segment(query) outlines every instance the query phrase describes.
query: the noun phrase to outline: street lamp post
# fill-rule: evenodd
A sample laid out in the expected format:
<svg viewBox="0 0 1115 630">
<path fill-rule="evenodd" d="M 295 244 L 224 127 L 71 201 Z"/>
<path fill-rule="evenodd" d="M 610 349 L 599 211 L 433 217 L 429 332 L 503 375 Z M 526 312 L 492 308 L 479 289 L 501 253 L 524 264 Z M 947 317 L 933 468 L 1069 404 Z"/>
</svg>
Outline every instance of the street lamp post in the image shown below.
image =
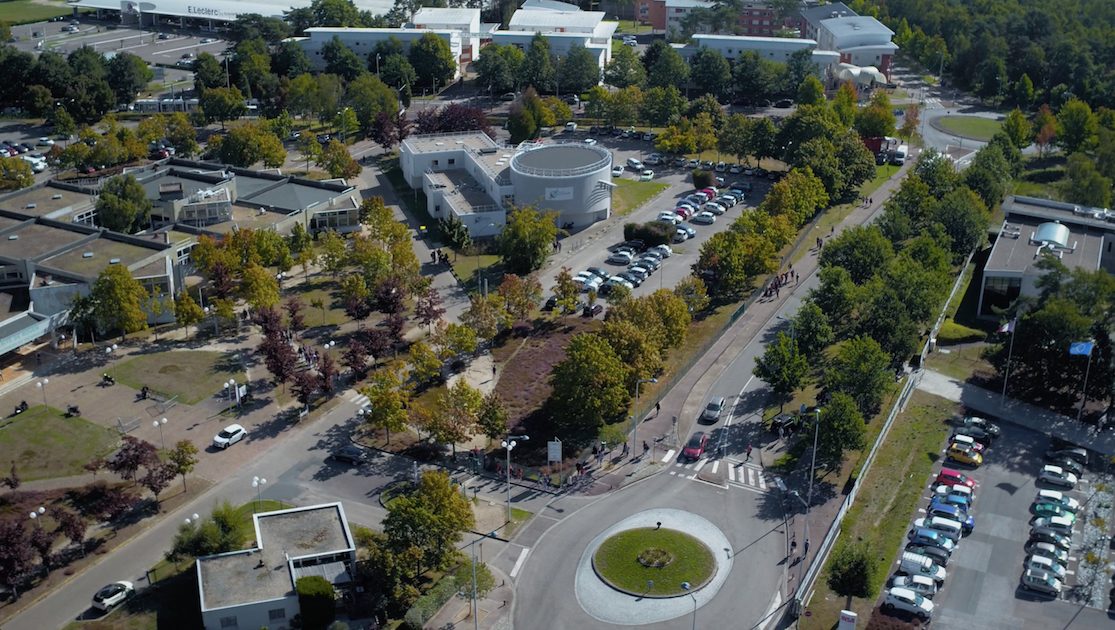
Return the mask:
<svg viewBox="0 0 1115 630">
<path fill-rule="evenodd" d="M 236 380 L 230 378 L 224 385 L 227 393 L 229 406 L 231 406 L 233 402 L 233 396 L 236 385 Z"/>
<path fill-rule="evenodd" d="M 638 445 L 637 439 L 638 415 L 637 417 L 640 388 L 641 384 L 646 383 L 656 383 L 658 382 L 656 378 L 651 378 L 647 379 L 642 379 L 636 382 L 635 409 L 635 413 L 632 414 L 633 431 L 632 436 L 632 453 L 635 453 Z"/>
<path fill-rule="evenodd" d="M 41 390 L 44 406 L 48 405 L 47 404 L 46 390 L 46 386 L 49 382 L 49 379 L 45 378 L 37 383 L 37 387 Z"/>
<path fill-rule="evenodd" d="M 114 363 L 113 360 L 115 353 L 118 349 L 118 344 L 113 344 L 110 346 L 106 347 L 106 356 L 108 357 L 109 365 L 109 372 L 114 379 L 114 375 L 112 367 Z"/>
<path fill-rule="evenodd" d="M 694 604 L 693 614 L 692 621 L 692 626 L 693 630 L 697 629 L 696 628 L 697 601 L 694 594 L 691 589 L 692 588 L 689 582 L 684 582 L 680 585 L 692 599 Z"/>
<path fill-rule="evenodd" d="M 160 438 L 162 449 L 165 450 L 165 440 L 163 428 L 168 422 L 167 418 L 164 417 L 160 419 L 153 421 L 153 427 L 157 427 L 160 432 Z"/>
<path fill-rule="evenodd" d="M 36 526 L 40 528 L 42 527 L 41 523 L 38 519 L 46 513 L 45 507 L 41 506 L 29 512 L 29 517 Z"/>
<path fill-rule="evenodd" d="M 511 452 L 517 444 L 517 440 L 529 441 L 529 435 L 510 435 L 501 442 L 501 446 L 506 449 L 506 464 L 507 486 L 507 522 L 510 523 L 512 519 L 511 504 L 511 479 L 510 456 Z"/>
<path fill-rule="evenodd" d="M 258 476 L 253 476 L 252 487 L 256 489 L 257 493 L 256 512 L 258 512 L 261 500 L 261 494 L 262 488 L 267 482 L 266 478 L 262 478 Z"/>
</svg>

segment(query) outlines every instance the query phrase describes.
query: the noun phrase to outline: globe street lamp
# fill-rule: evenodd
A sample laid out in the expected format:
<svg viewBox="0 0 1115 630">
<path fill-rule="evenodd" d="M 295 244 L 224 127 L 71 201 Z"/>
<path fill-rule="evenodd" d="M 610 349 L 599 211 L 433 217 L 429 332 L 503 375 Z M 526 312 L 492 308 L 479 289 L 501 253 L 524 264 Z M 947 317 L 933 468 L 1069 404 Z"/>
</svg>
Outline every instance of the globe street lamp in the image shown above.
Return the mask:
<svg viewBox="0 0 1115 630">
<path fill-rule="evenodd" d="M 691 589 L 691 586 L 689 582 L 683 582 L 681 586 L 693 600 L 694 606 L 693 613 L 692 626 L 693 630 L 695 630 L 696 628 L 697 601 L 694 594 Z"/>
<path fill-rule="evenodd" d="M 38 519 L 46 513 L 45 507 L 40 506 L 36 509 L 32 510 L 29 514 L 30 519 L 35 523 L 37 527 L 41 528 L 41 523 Z"/>
<path fill-rule="evenodd" d="M 165 440 L 163 428 L 168 422 L 167 418 L 164 417 L 160 419 L 153 421 L 152 426 L 158 428 L 160 433 L 160 438 L 162 449 L 165 450 Z"/>
<path fill-rule="evenodd" d="M 511 475 L 510 458 L 511 452 L 517 444 L 518 439 L 525 441 L 529 441 L 529 436 L 525 435 L 520 435 L 514 436 L 510 435 L 501 442 L 501 446 L 506 449 L 507 496 L 507 521 L 510 525 L 512 519 L 511 506 Z"/>
<path fill-rule="evenodd" d="M 113 370 L 112 368 L 114 355 L 118 348 L 118 344 L 113 344 L 110 346 L 106 347 L 106 357 L 108 357 L 109 367 L 109 371 L 110 375 L 114 377 Z"/>
<path fill-rule="evenodd" d="M 200 517 L 197 513 L 193 513 L 191 516 L 184 519 L 184 523 L 188 526 L 195 523 L 199 523 Z"/>
<path fill-rule="evenodd" d="M 651 378 L 647 379 L 642 379 L 636 382 L 635 407 L 636 414 L 639 408 L 638 405 L 639 399 L 640 385 L 644 383 L 656 383 L 658 382 L 657 378 Z M 636 452 L 636 449 L 638 445 L 637 436 L 638 418 L 633 412 L 632 417 L 633 430 L 632 439 L 632 453 Z"/>
<path fill-rule="evenodd" d="M 257 496 L 256 511 L 259 512 L 259 507 L 261 500 L 261 494 L 262 488 L 267 482 L 267 480 L 258 476 L 253 476 L 252 487 L 257 490 Z"/>
<path fill-rule="evenodd" d="M 45 378 L 37 383 L 37 387 L 41 390 L 43 399 L 44 406 L 48 405 L 47 404 L 46 390 L 46 386 L 49 382 L 49 379 Z"/>
<path fill-rule="evenodd" d="M 233 397 L 237 384 L 235 380 L 230 378 L 224 385 L 228 396 L 228 400 L 230 407 L 233 402 Z"/>
</svg>

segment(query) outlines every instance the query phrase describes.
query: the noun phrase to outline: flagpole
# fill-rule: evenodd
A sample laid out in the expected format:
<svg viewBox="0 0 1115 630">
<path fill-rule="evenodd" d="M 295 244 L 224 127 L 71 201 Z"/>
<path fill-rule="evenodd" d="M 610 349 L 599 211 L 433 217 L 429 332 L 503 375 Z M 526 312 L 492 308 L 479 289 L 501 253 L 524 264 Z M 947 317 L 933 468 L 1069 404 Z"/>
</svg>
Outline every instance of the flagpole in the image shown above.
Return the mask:
<svg viewBox="0 0 1115 630">
<path fill-rule="evenodd" d="M 1087 390 L 1086 390 L 1089 377 L 1092 355 L 1091 350 L 1094 348 L 1090 348 L 1088 355 L 1088 362 L 1085 375 L 1080 408 L 1078 412 L 1077 421 L 1081 420 L 1084 408 L 1087 398 Z"/>
<path fill-rule="evenodd" d="M 1005 402 L 1005 396 L 1009 379 L 1010 365 L 1013 352 L 1013 347 L 1017 325 L 1017 320 L 1012 320 L 1011 325 L 1011 336 L 1009 345 L 1008 356 L 1005 369 L 1004 377 L 1004 381 L 1002 389 L 1000 405 L 1001 407 Z"/>
</svg>

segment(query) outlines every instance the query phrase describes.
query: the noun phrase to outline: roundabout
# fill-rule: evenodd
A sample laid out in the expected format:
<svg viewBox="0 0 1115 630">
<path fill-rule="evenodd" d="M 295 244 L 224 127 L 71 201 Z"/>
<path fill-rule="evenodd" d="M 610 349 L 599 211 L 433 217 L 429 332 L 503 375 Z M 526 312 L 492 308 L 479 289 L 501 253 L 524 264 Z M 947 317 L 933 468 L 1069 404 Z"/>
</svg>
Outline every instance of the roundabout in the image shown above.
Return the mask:
<svg viewBox="0 0 1115 630">
<path fill-rule="evenodd" d="M 597 535 L 585 548 L 575 573 L 575 591 L 577 599 L 584 611 L 599 621 L 620 625 L 642 625 L 664 621 L 685 615 L 711 600 L 726 581 L 732 566 L 732 546 L 722 531 L 707 519 L 684 510 L 662 508 L 642 511 L 625 518 Z"/>
</svg>

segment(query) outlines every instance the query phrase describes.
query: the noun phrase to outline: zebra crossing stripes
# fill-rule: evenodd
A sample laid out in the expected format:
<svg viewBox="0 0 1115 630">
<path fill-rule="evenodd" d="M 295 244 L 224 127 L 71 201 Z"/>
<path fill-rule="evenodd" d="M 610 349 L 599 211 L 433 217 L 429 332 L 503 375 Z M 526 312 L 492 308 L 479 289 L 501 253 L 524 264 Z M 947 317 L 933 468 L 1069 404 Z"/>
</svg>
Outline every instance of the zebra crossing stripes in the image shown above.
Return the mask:
<svg viewBox="0 0 1115 630">
<path fill-rule="evenodd" d="M 774 484 L 761 467 L 752 464 L 735 462 L 728 460 L 718 460 L 703 459 L 697 462 L 676 462 L 668 472 L 671 476 L 689 480 L 696 480 L 699 472 L 706 468 L 714 474 L 722 468 L 726 474 L 728 484 L 735 487 L 758 492 L 766 492 Z"/>
<path fill-rule="evenodd" d="M 360 394 L 354 391 L 348 398 L 349 402 L 353 404 L 359 409 L 361 409 L 368 404 L 370 400 L 367 396 Z"/>
</svg>

